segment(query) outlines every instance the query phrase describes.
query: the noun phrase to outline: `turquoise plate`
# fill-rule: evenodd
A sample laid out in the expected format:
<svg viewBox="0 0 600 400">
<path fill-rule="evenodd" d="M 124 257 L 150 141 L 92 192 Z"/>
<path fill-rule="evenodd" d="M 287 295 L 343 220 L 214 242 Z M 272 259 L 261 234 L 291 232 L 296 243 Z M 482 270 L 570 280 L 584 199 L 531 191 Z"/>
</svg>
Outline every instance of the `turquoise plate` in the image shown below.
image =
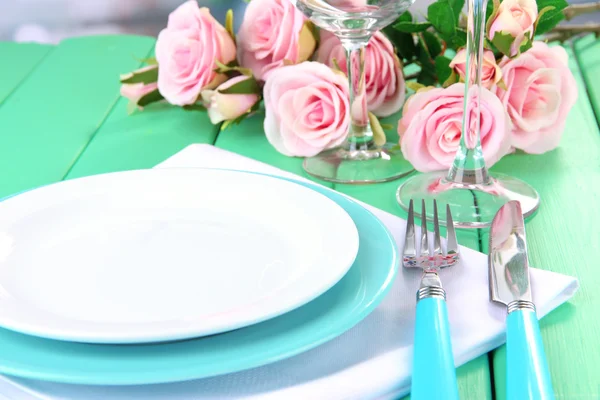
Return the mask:
<svg viewBox="0 0 600 400">
<path fill-rule="evenodd" d="M 306 351 L 338 336 L 357 324 L 377 306 L 387 293 L 397 272 L 398 262 L 396 245 L 389 232 L 375 216 L 357 203 L 329 189 L 290 180 L 319 192 L 338 203 L 352 217 L 359 231 L 359 251 L 355 262 L 346 275 L 331 289 L 313 301 L 282 316 L 245 328 L 212 336 L 176 342 L 136 345 L 101 345 L 66 342 L 40 338 L 0 329 L 0 373 L 21 377 L 67 383 L 106 385 L 128 385 L 175 382 L 220 375 L 256 367 L 287 358 Z"/>
</svg>

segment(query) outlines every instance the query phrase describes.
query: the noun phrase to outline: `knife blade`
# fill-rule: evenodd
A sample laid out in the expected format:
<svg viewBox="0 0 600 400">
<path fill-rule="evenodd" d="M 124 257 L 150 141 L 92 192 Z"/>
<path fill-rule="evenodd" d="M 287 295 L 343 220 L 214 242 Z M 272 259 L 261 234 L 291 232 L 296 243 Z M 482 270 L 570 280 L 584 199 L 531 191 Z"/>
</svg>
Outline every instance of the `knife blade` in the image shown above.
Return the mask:
<svg viewBox="0 0 600 400">
<path fill-rule="evenodd" d="M 500 208 L 493 220 L 490 233 L 489 272 L 490 300 L 507 306 L 507 369 L 506 373 L 507 399 L 554 399 L 554 395 L 535 308 L 532 300 L 524 221 L 519 201 L 510 201 Z"/>
<path fill-rule="evenodd" d="M 490 271 L 490 296 L 493 301 L 508 305 L 516 301 L 525 301 L 532 302 L 526 248 L 526 239 L 524 223 L 519 202 L 509 202 L 500 209 L 493 220 L 491 229 L 489 265 Z"/>
</svg>

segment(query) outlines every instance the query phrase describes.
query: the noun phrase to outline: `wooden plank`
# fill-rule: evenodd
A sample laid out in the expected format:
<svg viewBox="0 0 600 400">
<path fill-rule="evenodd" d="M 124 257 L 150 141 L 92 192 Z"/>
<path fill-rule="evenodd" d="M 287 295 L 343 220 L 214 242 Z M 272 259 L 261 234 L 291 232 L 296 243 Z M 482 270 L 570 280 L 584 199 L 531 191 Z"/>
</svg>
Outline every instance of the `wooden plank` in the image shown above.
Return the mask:
<svg viewBox="0 0 600 400">
<path fill-rule="evenodd" d="M 86 146 L 119 97 L 119 74 L 136 68 L 141 63 L 133 57 L 145 57 L 150 51 L 155 41 L 151 38 L 131 36 L 94 36 L 68 40 L 61 43 L 27 78 L 0 107 L 0 171 L 3 177 L 0 187 L 0 197 L 34 187 L 61 180 Z"/>
<path fill-rule="evenodd" d="M 507 156 L 492 168 L 493 172 L 506 173 L 531 183 L 539 192 L 542 199 L 541 207 L 537 214 L 526 223 L 530 263 L 536 267 L 577 277 L 581 286 L 580 291 L 569 303 L 561 306 L 541 321 L 541 330 L 557 399 L 596 399 L 600 394 L 600 369 L 596 368 L 600 356 L 600 347 L 597 342 L 600 329 L 600 320 L 597 316 L 600 302 L 600 277 L 596 255 L 600 241 L 600 232 L 598 228 L 600 196 L 600 137 L 596 119 L 585 90 L 585 85 L 572 52 L 569 48 L 570 66 L 577 80 L 579 95 L 577 103 L 570 113 L 560 146 L 552 152 L 537 156 L 518 154 Z M 505 386 L 505 346 L 494 353 L 494 374 L 498 400 L 506 399 Z M 486 231 L 483 242 L 487 251 L 489 235 Z"/>
<path fill-rule="evenodd" d="M 151 168 L 192 143 L 214 143 L 219 127 L 211 125 L 206 112 L 188 111 L 165 104 L 152 104 L 142 111 L 137 111 L 129 116 L 127 112 L 128 99 L 120 99 L 80 157 L 66 176 L 67 179 L 101 173 L 137 169 Z"/>
<path fill-rule="evenodd" d="M 600 81 L 598 78 L 600 75 L 600 40 L 597 40 L 593 34 L 578 40 L 574 44 L 574 50 L 585 84 L 591 103 L 596 115 L 596 119 L 600 121 Z"/>
<path fill-rule="evenodd" d="M 12 42 L 0 42 L 0 53 L 3 61 L 0 65 L 0 105 L 15 90 L 32 71 L 54 48 L 53 46 L 27 43 L 23 44 Z"/>
<path fill-rule="evenodd" d="M 128 99 L 120 98 L 85 149 L 66 176 L 67 179 L 102 173 L 136 169 L 151 168 L 191 144 L 198 143 L 213 144 L 219 130 L 217 126 L 212 125 L 206 112 L 186 111 L 179 107 L 172 106 L 164 102 L 149 105 L 143 110 L 137 110 L 130 114 L 128 110 Z M 154 38 L 148 40 L 154 42 Z"/>
</svg>

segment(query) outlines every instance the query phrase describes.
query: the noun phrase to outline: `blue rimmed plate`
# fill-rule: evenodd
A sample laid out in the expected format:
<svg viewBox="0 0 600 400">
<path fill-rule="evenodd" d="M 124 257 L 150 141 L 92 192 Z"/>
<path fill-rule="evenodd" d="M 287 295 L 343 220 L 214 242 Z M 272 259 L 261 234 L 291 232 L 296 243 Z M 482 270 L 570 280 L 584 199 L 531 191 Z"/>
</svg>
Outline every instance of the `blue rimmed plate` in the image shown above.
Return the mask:
<svg viewBox="0 0 600 400">
<path fill-rule="evenodd" d="M 126 385 L 174 382 L 220 375 L 256 367 L 287 358 L 313 348 L 345 332 L 364 318 L 377 306 L 390 288 L 398 266 L 397 249 L 393 239 L 385 227 L 374 215 L 352 200 L 329 189 L 306 183 L 285 179 L 314 190 L 328 197 L 342 207 L 352 218 L 359 232 L 359 249 L 355 262 L 348 272 L 333 288 L 309 303 L 279 317 L 245 328 L 212 336 L 175 342 L 137 345 L 108 345 L 65 342 L 25 335 L 0 328 L 0 373 L 22 377 L 68 383 L 107 385 Z"/>
</svg>

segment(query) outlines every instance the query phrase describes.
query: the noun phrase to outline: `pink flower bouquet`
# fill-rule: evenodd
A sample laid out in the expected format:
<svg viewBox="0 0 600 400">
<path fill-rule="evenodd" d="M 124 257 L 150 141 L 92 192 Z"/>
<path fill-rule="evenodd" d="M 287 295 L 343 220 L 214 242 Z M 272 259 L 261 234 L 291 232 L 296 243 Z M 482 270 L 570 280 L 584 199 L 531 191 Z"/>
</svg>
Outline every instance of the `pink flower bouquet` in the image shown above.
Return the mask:
<svg viewBox="0 0 600 400">
<path fill-rule="evenodd" d="M 341 144 L 347 136 L 350 114 L 354 112 L 348 101 L 346 50 L 336 36 L 318 29 L 288 0 L 250 0 L 237 35 L 233 31 L 233 12 L 229 12 L 223 25 L 215 19 L 208 8 L 199 6 L 195 0 L 189 0 L 170 13 L 165 29 L 158 34 L 155 59 L 146 60 L 148 65 L 121 77 L 121 93 L 138 110 L 160 100 L 186 109 L 207 111 L 211 122 L 225 128 L 261 110 L 264 102 L 264 127 L 266 138 L 277 151 L 288 156 L 311 156 Z M 409 12 L 404 13 L 394 24 L 373 36 L 366 48 L 365 86 L 369 115 L 359 116 L 370 121 L 379 140 L 385 137 L 377 117 L 385 117 L 390 122 L 398 121 L 399 145 L 405 158 L 419 171 L 444 170 L 451 165 L 461 136 L 465 78 L 467 74 L 466 35 L 459 17 L 463 4 L 438 0 L 428 9 L 426 22 L 416 21 Z M 487 23 L 482 82 L 481 142 L 488 167 L 515 149 L 537 154 L 552 150 L 559 145 L 567 116 L 577 97 L 577 87 L 568 66 L 565 49 L 534 40 L 534 36 L 549 32 L 561 19 L 562 9 L 544 7 L 533 0 L 504 0 L 495 3 Z M 403 66 L 417 63 L 418 72 L 405 79 Z M 360 10 L 361 4 L 353 2 L 352 7 Z"/>
</svg>

